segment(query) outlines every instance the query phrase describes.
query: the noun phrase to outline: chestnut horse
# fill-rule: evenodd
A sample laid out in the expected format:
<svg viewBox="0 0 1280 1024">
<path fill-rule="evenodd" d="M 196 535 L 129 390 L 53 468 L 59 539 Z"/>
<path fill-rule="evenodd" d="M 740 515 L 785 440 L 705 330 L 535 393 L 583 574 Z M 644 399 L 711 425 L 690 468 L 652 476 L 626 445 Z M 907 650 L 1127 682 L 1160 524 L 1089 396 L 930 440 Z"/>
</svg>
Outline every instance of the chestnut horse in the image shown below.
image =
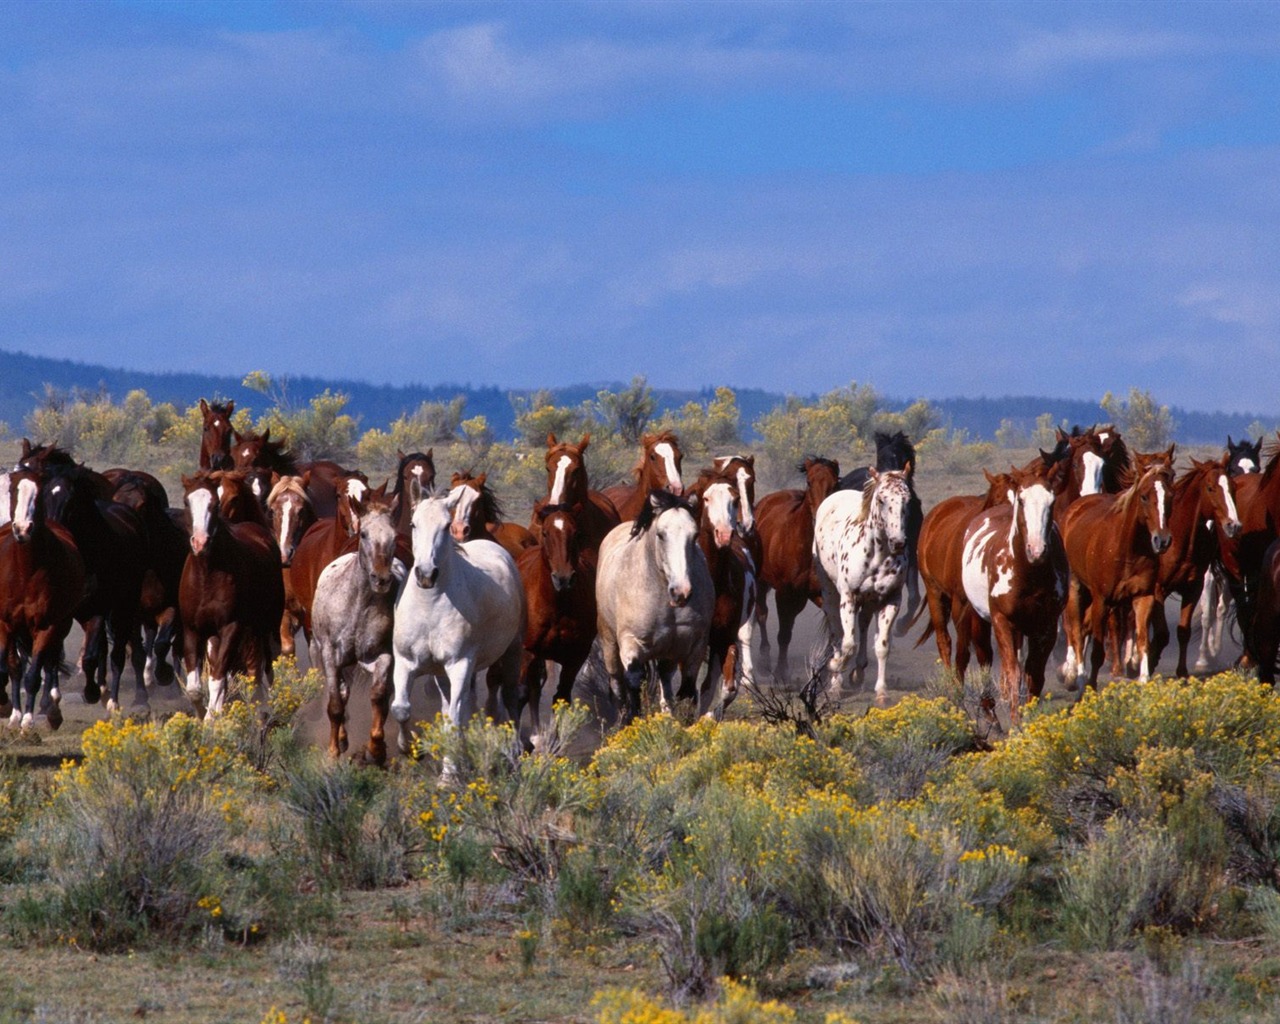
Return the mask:
<svg viewBox="0 0 1280 1024">
<path fill-rule="evenodd" d="M 367 481 L 363 474 L 351 471 L 330 460 L 316 460 L 309 462 L 299 462 L 294 455 L 286 450 L 285 441 L 271 441 L 269 429 L 260 435 L 252 434 L 238 437 L 232 449 L 234 468 L 245 473 L 252 483 L 253 491 L 265 507 L 268 495 L 277 477 L 305 475 L 307 492 L 317 518 L 322 519 L 333 515 L 337 512 L 338 494 L 347 479 L 354 475 Z"/>
<path fill-rule="evenodd" d="M 601 543 L 610 530 L 621 521 L 618 511 L 611 500 L 601 492 L 590 489 L 585 454 L 590 441 L 590 434 L 584 434 L 576 445 L 568 441 L 558 441 L 554 433 L 548 433 L 545 457 L 547 480 L 546 506 L 562 505 L 575 510 L 579 532 L 579 544 L 584 556 L 594 563 Z M 528 529 L 537 537 L 541 527 L 541 521 L 536 507 Z"/>
<path fill-rule="evenodd" d="M 233 468 L 234 464 L 231 455 L 231 446 L 239 440 L 239 434 L 232 425 L 231 417 L 234 411 L 234 401 L 229 401 L 224 404 L 209 403 L 202 397 L 199 403 L 203 418 L 203 423 L 199 465 L 200 469 L 206 471 Z"/>
<path fill-rule="evenodd" d="M 74 612 L 85 591 L 86 569 L 69 531 L 46 517 L 41 493 L 42 475 L 34 470 L 18 468 L 8 474 L 11 521 L 0 528 L 0 714 L 10 718 L 10 725 L 31 728 L 38 712 L 46 714 L 51 729 L 57 729 L 62 720 L 57 683 L 63 643 L 70 630 Z M 9 685 L 11 669 L 17 670 L 13 677 L 12 700 Z M 37 710 L 37 699 L 43 682 L 44 692 Z"/>
<path fill-rule="evenodd" d="M 279 629 L 284 603 L 279 550 L 265 524 L 252 521 L 233 522 L 232 515 L 252 515 L 246 510 L 257 506 L 244 492 L 243 476 L 201 473 L 183 478 L 184 502 L 190 527 L 190 550 L 181 579 L 179 605 L 183 623 L 185 690 L 198 715 L 211 719 L 223 709 L 228 675 L 234 671 L 251 671 L 258 691 L 273 680 L 273 658 L 278 654 Z M 208 669 L 208 701 L 202 685 L 202 666 Z"/>
<path fill-rule="evenodd" d="M 553 703 L 571 700 L 574 682 L 589 653 L 597 634 L 596 577 L 595 551 L 587 558 L 579 519 L 586 507 L 563 504 L 540 504 L 534 512 L 540 523 L 537 545 L 522 551 L 516 561 L 525 594 L 527 618 L 524 636 L 524 658 L 518 695 L 516 723 L 527 705 L 530 711 L 531 743 L 536 747 L 541 737 L 541 695 L 547 676 L 547 661 L 561 666 Z"/>
<path fill-rule="evenodd" d="M 503 512 L 495 494 L 487 484 L 487 474 L 472 475 L 471 471 L 453 473 L 451 480 L 450 495 L 458 494 L 454 504 L 451 534 L 459 542 L 475 539 L 488 539 L 500 544 L 515 560 L 525 549 L 536 546 L 537 542 L 531 532 L 520 524 L 502 521 Z"/>
<path fill-rule="evenodd" d="M 1166 452 L 1136 456 L 1129 478 L 1132 482 L 1119 494 L 1085 495 L 1072 504 L 1064 518 L 1063 538 L 1071 573 L 1065 619 L 1068 633 L 1068 687 L 1083 673 L 1083 644 L 1086 636 L 1092 639 L 1088 684 L 1096 689 L 1098 672 L 1106 657 L 1105 643 L 1108 620 L 1127 621 L 1127 613 L 1132 608 L 1140 679 L 1145 681 L 1151 672 L 1148 651 L 1149 622 L 1156 603 L 1159 574 L 1159 554 L 1171 545 L 1170 520 L 1173 489 L 1173 445 Z M 1078 668 L 1070 673 L 1073 657 Z"/>
<path fill-rule="evenodd" d="M 1038 698 L 1043 690 L 1046 665 L 1058 637 L 1058 624 L 1067 596 L 1068 569 L 1062 542 L 1053 521 L 1052 466 L 1039 458 L 1023 469 L 1011 468 L 1006 500 L 974 515 L 966 529 L 962 557 L 964 591 L 972 610 L 993 630 L 1000 657 L 1000 696 L 1008 707 L 1010 724 L 1018 724 L 1026 697 Z M 1024 639 L 1027 647 L 1025 658 L 1021 655 Z"/>
<path fill-rule="evenodd" d="M 358 524 L 358 549 L 334 560 L 323 571 L 316 586 L 311 616 L 312 627 L 311 662 L 325 676 L 330 733 L 329 754 L 335 758 L 348 749 L 346 710 L 352 672 L 358 665 L 370 673 L 372 716 L 370 734 L 362 759 L 381 766 L 386 760 L 385 726 L 391 698 L 392 641 L 395 597 L 408 572 L 404 563 L 396 557 L 398 498 L 386 499 L 380 491 L 369 491 L 364 498 L 349 498 L 349 504 Z"/>
<path fill-rule="evenodd" d="M 819 590 L 813 571 L 813 543 L 815 515 L 819 506 L 837 487 L 840 474 L 837 461 L 810 455 L 797 469 L 806 477 L 806 488 L 780 490 L 762 496 L 755 510 L 756 526 L 763 552 L 759 575 L 757 604 L 762 653 L 766 658 L 770 648 L 768 643 L 766 597 L 770 590 L 774 591 L 778 619 L 777 636 L 778 648 L 774 676 L 784 680 L 788 671 L 788 654 L 796 619 L 810 599 L 818 604 Z"/>
<path fill-rule="evenodd" d="M 316 521 L 316 515 L 307 488 L 310 472 L 297 476 L 279 476 L 268 495 L 266 504 L 271 520 L 272 534 L 280 550 L 282 575 L 285 594 L 285 608 L 281 624 L 281 654 L 292 657 L 295 652 L 295 635 L 301 623 L 301 608 L 294 593 L 292 578 L 292 561 L 301 539 Z"/>
<path fill-rule="evenodd" d="M 620 484 L 607 488 L 603 494 L 613 502 L 622 523 L 635 520 L 648 503 L 648 496 L 652 490 L 663 490 L 679 498 L 684 492 L 681 475 L 682 455 L 677 436 L 671 430 L 655 434 L 645 433 L 641 440 L 642 450 L 641 459 L 633 471 L 635 481 L 631 484 Z"/>
</svg>

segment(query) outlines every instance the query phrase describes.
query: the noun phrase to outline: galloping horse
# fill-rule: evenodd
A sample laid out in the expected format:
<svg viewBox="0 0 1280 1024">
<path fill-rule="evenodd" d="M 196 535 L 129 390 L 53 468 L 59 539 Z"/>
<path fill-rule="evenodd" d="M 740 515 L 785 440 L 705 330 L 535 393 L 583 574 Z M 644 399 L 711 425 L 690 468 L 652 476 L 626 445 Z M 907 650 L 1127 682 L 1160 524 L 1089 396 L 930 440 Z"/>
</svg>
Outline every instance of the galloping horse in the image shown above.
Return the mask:
<svg viewBox="0 0 1280 1024">
<path fill-rule="evenodd" d="M 293 656 L 295 652 L 295 635 L 302 621 L 302 609 L 293 590 L 292 571 L 293 557 L 302 538 L 317 520 L 307 488 L 310 472 L 297 476 L 279 476 L 268 495 L 266 505 L 271 521 L 272 534 L 280 550 L 282 575 L 285 595 L 285 607 L 280 630 L 282 656 Z"/>
<path fill-rule="evenodd" d="M 409 753 L 410 686 L 414 679 L 425 673 L 434 676 L 449 720 L 456 727 L 465 726 L 473 715 L 475 674 L 486 669 L 489 690 L 501 695 L 508 715 L 515 721 L 525 619 L 524 592 L 515 562 L 501 546 L 487 541 L 456 542 L 450 532 L 457 497 L 452 493 L 444 498 L 423 497 L 415 502 L 412 532 L 414 567 L 396 602 L 394 630 L 394 698 L 389 709 L 400 724 L 398 740 L 402 753 Z M 446 762 L 445 778 L 452 773 Z"/>
<path fill-rule="evenodd" d="M 362 500 L 369 489 L 364 481 L 357 477 L 350 477 L 339 493 L 337 513 L 333 516 L 321 519 L 310 526 L 295 548 L 289 572 L 292 600 L 291 608 L 298 613 L 303 631 L 309 642 L 311 635 L 310 610 L 319 578 L 325 567 L 341 555 L 354 552 L 357 544 L 358 524 L 351 505 L 351 500 Z"/>
<path fill-rule="evenodd" d="M 278 476 L 305 476 L 307 493 L 317 518 L 323 519 L 336 514 L 339 492 L 348 478 L 354 475 L 367 481 L 363 474 L 351 471 L 330 460 L 315 460 L 308 462 L 299 462 L 294 455 L 286 450 L 285 441 L 271 441 L 269 429 L 261 435 L 252 434 L 239 437 L 232 448 L 234 468 L 245 473 L 250 479 L 254 492 L 265 507 L 268 495 Z"/>
<path fill-rule="evenodd" d="M 994 505 L 974 516 L 965 532 L 962 567 L 965 594 L 975 613 L 993 629 L 1001 660 L 1000 693 L 1009 710 L 1010 724 L 1018 723 L 1027 694 L 1036 699 L 1044 691 L 1045 667 L 1058 637 L 1058 621 L 1066 602 L 1068 571 L 1062 541 L 1052 519 L 1054 496 L 1050 481 L 1054 469 L 1041 458 L 1024 469 L 1013 468 L 1009 475 L 1008 502 Z M 1025 660 L 1020 656 L 1024 639 L 1028 647 Z"/>
<path fill-rule="evenodd" d="M 280 624 L 284 602 L 279 550 L 265 524 L 252 521 L 232 522 L 231 514 L 245 515 L 258 505 L 242 493 L 243 476 L 199 473 L 193 477 L 183 477 L 184 501 L 190 524 L 190 551 L 182 574 L 179 605 L 183 623 L 185 690 L 197 713 L 211 719 L 223 709 L 228 673 L 248 668 L 258 689 L 273 679 L 272 661 L 278 652 Z M 200 671 L 207 661 L 209 685 L 207 706 Z"/>
<path fill-rule="evenodd" d="M 907 527 L 910 490 L 904 471 L 879 472 L 872 469 L 865 491 L 835 491 L 819 507 L 814 526 L 813 566 L 821 590 L 828 637 L 834 651 L 828 664 L 833 692 L 840 692 L 852 660 L 853 677 L 860 688 L 867 662 L 866 637 L 872 616 L 878 617 L 876 648 L 878 667 L 875 689 L 877 700 L 883 700 L 887 692 L 886 664 L 890 646 L 890 632 L 898 612 L 907 568 Z"/>
<path fill-rule="evenodd" d="M 647 664 L 656 662 L 661 688 L 660 702 L 663 712 L 669 712 L 674 701 L 672 684 L 677 667 L 683 679 L 694 683 L 705 659 L 715 592 L 705 560 L 697 544 L 697 514 L 688 501 L 665 490 L 654 489 L 633 524 L 625 522 L 614 528 L 601 545 L 596 584 L 599 635 L 604 663 L 623 725 L 639 714 Z"/>
<path fill-rule="evenodd" d="M 1151 668 L 1155 667 L 1169 639 L 1168 627 L 1163 611 L 1163 601 L 1169 594 L 1177 594 L 1181 600 L 1177 630 L 1178 650 L 1177 676 L 1187 678 L 1187 651 L 1191 634 L 1191 621 L 1200 598 L 1205 579 L 1211 574 L 1210 565 L 1217 556 L 1218 546 L 1214 524 L 1219 524 L 1228 538 L 1238 536 L 1241 526 L 1234 498 L 1234 483 L 1228 472 L 1228 459 L 1226 455 L 1218 460 L 1203 462 L 1192 460 L 1192 468 L 1174 481 L 1170 523 L 1171 545 L 1159 556 L 1158 606 L 1153 618 L 1154 635 L 1151 650 Z"/>
<path fill-rule="evenodd" d="M 1074 660 L 1079 667 L 1066 678 L 1069 687 L 1082 672 L 1084 636 L 1093 639 L 1088 684 L 1096 689 L 1098 672 L 1106 657 L 1105 643 L 1107 622 L 1120 612 L 1119 621 L 1124 622 L 1132 607 L 1140 680 L 1149 678 L 1148 627 L 1156 601 L 1160 554 L 1172 543 L 1169 526 L 1173 488 L 1173 445 L 1166 452 L 1136 456 L 1130 484 L 1120 493 L 1087 495 L 1074 502 L 1064 518 L 1063 538 L 1071 573 L 1065 618 L 1068 634 L 1068 665 Z"/>
<path fill-rule="evenodd" d="M 579 543 L 584 556 L 594 564 L 601 543 L 610 530 L 621 522 L 618 511 L 611 500 L 601 492 L 590 489 L 584 454 L 590 442 L 590 434 L 584 434 L 577 445 L 567 441 L 558 441 L 554 433 L 548 433 L 545 460 L 547 475 L 546 506 L 562 505 L 575 510 L 579 529 Z M 536 538 L 542 525 L 536 507 L 529 528 Z"/>
<path fill-rule="evenodd" d="M 37 713 L 37 696 L 43 679 L 44 693 L 38 710 L 46 714 L 51 730 L 61 725 L 57 679 L 63 643 L 72 625 L 73 613 L 83 597 L 86 579 L 85 567 L 69 531 L 46 518 L 41 493 L 42 475 L 30 469 L 17 469 L 9 474 L 9 502 L 13 519 L 0 528 L 0 714 L 9 717 L 11 726 L 31 727 Z M 10 670 L 17 669 L 10 699 Z"/>
<path fill-rule="evenodd" d="M 239 434 L 232 425 L 231 417 L 234 411 L 234 401 L 229 401 L 224 404 L 209 403 L 202 397 L 199 404 L 203 417 L 203 423 L 199 466 L 201 470 L 208 471 L 233 468 L 234 464 L 231 455 L 231 446 L 239 440 Z"/>
<path fill-rule="evenodd" d="M 521 552 L 516 562 L 525 593 L 527 620 L 524 637 L 525 654 L 518 699 L 520 711 L 527 705 L 531 715 L 531 742 L 536 746 L 541 735 L 541 696 L 547 675 L 547 661 L 561 666 L 554 702 L 571 700 L 573 685 L 597 635 L 596 576 L 595 551 L 588 558 L 583 546 L 579 518 L 585 510 L 582 506 L 540 504 L 534 511 L 541 525 L 538 544 Z"/>
<path fill-rule="evenodd" d="M 329 754 L 336 758 L 348 748 L 346 709 L 351 671 L 358 665 L 370 673 L 372 716 L 370 736 L 362 757 L 372 764 L 383 765 L 386 758 L 385 725 L 391 697 L 390 680 L 393 658 L 394 608 L 398 587 L 404 580 L 408 569 L 397 557 L 397 499 L 386 500 L 379 492 L 368 492 L 366 498 L 349 499 L 358 523 L 358 549 L 336 559 L 323 570 L 317 583 L 311 614 L 312 634 L 311 661 L 325 677 L 330 728 Z"/>
<path fill-rule="evenodd" d="M 756 563 L 742 538 L 739 478 L 734 475 L 699 476 L 700 510 L 698 544 L 707 562 L 715 595 L 709 634 L 707 670 L 699 703 L 699 713 L 719 719 L 738 693 L 736 669 L 741 664 L 743 681 L 748 687 L 754 683 L 751 645 L 754 631 L 756 594 Z M 695 696 L 692 679 L 685 679 L 689 689 L 677 696 Z"/>
<path fill-rule="evenodd" d="M 876 448 L 875 469 L 880 472 L 895 470 L 903 472 L 911 490 L 911 497 L 908 507 L 907 569 L 906 574 L 907 606 L 898 623 L 899 636 L 905 634 L 913 621 L 920 602 L 917 549 L 923 520 L 923 507 L 914 487 L 916 451 L 906 434 L 900 430 L 891 435 L 876 430 L 874 437 Z M 846 474 L 839 480 L 839 489 L 861 491 L 867 486 L 870 467 L 859 467 Z"/>
<path fill-rule="evenodd" d="M 519 524 L 503 521 L 501 507 L 494 492 L 487 485 L 487 474 L 472 475 L 470 471 L 454 473 L 451 478 L 450 495 L 457 495 L 451 532 L 455 540 L 489 539 L 499 544 L 515 559 L 527 548 L 535 546 L 537 542 L 531 532 Z"/>
<path fill-rule="evenodd" d="M 755 510 L 756 525 L 763 551 L 760 567 L 757 606 L 762 655 L 769 654 L 766 599 L 769 590 L 774 590 L 778 619 L 777 636 L 778 648 L 774 671 L 776 677 L 785 679 L 788 669 L 788 654 L 796 619 L 809 600 L 817 600 L 820 591 L 813 573 L 813 539 L 815 515 L 822 502 L 836 490 L 840 474 L 838 462 L 810 455 L 797 469 L 806 477 L 806 488 L 780 490 L 761 496 Z"/>
<path fill-rule="evenodd" d="M 671 430 L 655 434 L 645 433 L 641 439 L 642 453 L 640 461 L 633 471 L 635 482 L 631 484 L 620 484 L 607 488 L 603 494 L 613 502 L 622 523 L 635 520 L 648 503 L 648 496 L 652 490 L 663 490 L 679 498 L 684 492 L 681 475 L 682 454 L 677 436 Z"/>
<path fill-rule="evenodd" d="M 394 487 L 389 497 L 398 501 L 397 532 L 407 538 L 411 531 L 413 504 L 409 496 L 410 481 L 415 480 L 419 493 L 430 495 L 435 490 L 436 472 L 432 447 L 425 452 L 407 453 L 397 449 L 397 465 Z"/>
</svg>

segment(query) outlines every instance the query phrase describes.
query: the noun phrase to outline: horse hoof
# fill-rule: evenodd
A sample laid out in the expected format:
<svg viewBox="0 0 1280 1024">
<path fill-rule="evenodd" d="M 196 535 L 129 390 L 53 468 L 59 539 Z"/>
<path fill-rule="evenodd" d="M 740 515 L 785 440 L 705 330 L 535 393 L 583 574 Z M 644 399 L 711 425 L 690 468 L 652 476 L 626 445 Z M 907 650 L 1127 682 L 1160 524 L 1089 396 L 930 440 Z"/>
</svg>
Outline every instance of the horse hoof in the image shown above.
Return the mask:
<svg viewBox="0 0 1280 1024">
<path fill-rule="evenodd" d="M 63 723 L 63 716 L 57 703 L 52 703 L 49 707 L 46 713 L 47 721 L 51 732 L 57 731 Z"/>
<path fill-rule="evenodd" d="M 154 674 L 156 683 L 163 686 L 171 685 L 176 680 L 176 675 L 171 665 L 166 661 L 162 661 L 157 663 Z"/>
<path fill-rule="evenodd" d="M 882 707 L 886 706 L 888 703 L 888 694 L 884 691 L 876 691 L 874 698 L 876 705 Z"/>
<path fill-rule="evenodd" d="M 10 729 L 17 729 L 21 727 L 22 716 L 21 712 L 15 707 L 10 713 L 8 722 Z"/>
<path fill-rule="evenodd" d="M 100 687 L 94 682 L 87 682 L 84 688 L 84 697 L 85 703 L 90 705 L 99 703 L 102 695 Z"/>
<path fill-rule="evenodd" d="M 106 701 L 106 709 L 109 714 L 113 713 L 120 708 L 114 699 L 108 698 Z"/>
</svg>

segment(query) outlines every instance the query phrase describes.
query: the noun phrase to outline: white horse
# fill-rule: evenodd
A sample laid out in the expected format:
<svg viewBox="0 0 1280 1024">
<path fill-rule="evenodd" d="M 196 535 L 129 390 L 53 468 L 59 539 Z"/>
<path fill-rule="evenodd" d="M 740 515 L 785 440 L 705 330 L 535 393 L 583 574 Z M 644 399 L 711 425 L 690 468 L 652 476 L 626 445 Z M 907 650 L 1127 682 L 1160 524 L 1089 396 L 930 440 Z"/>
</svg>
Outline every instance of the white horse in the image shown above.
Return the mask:
<svg viewBox="0 0 1280 1024">
<path fill-rule="evenodd" d="M 336 758 L 347 750 L 346 709 L 349 691 L 349 674 L 358 665 L 371 675 L 372 718 L 369 741 L 363 755 L 370 762 L 383 765 L 386 755 L 384 732 L 390 696 L 394 608 L 399 589 L 408 574 L 405 565 L 396 555 L 398 500 L 385 501 L 381 492 L 368 491 L 365 497 L 349 499 L 358 527 L 358 550 L 341 556 L 323 569 L 316 586 L 311 613 L 312 633 L 311 660 L 326 680 L 327 711 L 331 727 L 329 753 Z"/>
<path fill-rule="evenodd" d="M 852 677 L 859 688 L 868 659 L 865 648 L 867 631 L 873 615 L 879 615 L 875 648 L 879 667 L 875 689 L 878 701 L 887 691 L 886 667 L 892 627 L 899 610 L 907 571 L 907 522 L 910 487 L 904 471 L 872 471 L 865 491 L 836 491 L 822 502 L 815 517 L 814 567 L 821 589 L 829 639 L 835 648 L 828 664 L 833 692 L 843 687 L 851 660 L 857 655 Z"/>
<path fill-rule="evenodd" d="M 449 721 L 458 727 L 465 726 L 474 712 L 474 688 L 476 672 L 487 669 L 489 689 L 501 691 L 510 719 L 515 720 L 517 687 L 520 673 L 525 616 L 524 590 L 514 560 L 501 546 L 486 539 L 458 543 L 449 532 L 458 495 L 452 491 L 447 497 L 417 500 L 412 519 L 413 569 L 397 600 L 393 638 L 394 658 L 394 697 L 389 710 L 400 724 L 398 743 L 402 752 L 409 753 L 410 684 L 424 672 L 435 677 Z"/>
<path fill-rule="evenodd" d="M 698 521 L 692 503 L 664 491 L 652 491 L 636 519 L 613 528 L 601 544 L 596 579 L 598 629 L 604 663 L 624 724 L 637 716 L 647 663 L 656 662 L 661 685 L 662 711 L 669 712 L 674 699 L 672 685 L 676 667 L 681 668 L 682 680 L 693 686 L 707 654 L 709 629 L 714 603 L 714 590 L 707 563 L 697 543 Z"/>
</svg>

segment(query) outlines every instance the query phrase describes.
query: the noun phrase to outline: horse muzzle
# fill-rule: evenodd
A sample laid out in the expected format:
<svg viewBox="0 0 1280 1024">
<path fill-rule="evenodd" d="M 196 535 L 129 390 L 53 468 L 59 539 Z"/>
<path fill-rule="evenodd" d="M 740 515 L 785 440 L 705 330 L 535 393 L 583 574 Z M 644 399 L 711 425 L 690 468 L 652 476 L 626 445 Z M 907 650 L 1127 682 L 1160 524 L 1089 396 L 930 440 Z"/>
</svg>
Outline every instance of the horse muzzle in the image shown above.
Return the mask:
<svg viewBox="0 0 1280 1024">
<path fill-rule="evenodd" d="M 430 589 L 434 587 L 438 580 L 439 574 L 439 568 L 433 568 L 428 572 L 416 566 L 414 572 L 414 578 L 419 587 L 426 589 Z"/>
<path fill-rule="evenodd" d="M 730 528 L 721 528 L 717 527 L 714 532 L 714 541 L 717 548 L 724 548 L 729 546 L 732 540 L 734 530 Z"/>
<path fill-rule="evenodd" d="M 208 535 L 193 535 L 190 540 L 190 547 L 193 554 L 197 556 L 202 555 L 208 543 Z"/>
<path fill-rule="evenodd" d="M 470 537 L 470 526 L 466 523 L 453 523 L 450 527 L 450 533 L 454 540 L 461 542 L 468 540 Z"/>
<path fill-rule="evenodd" d="M 1165 530 L 1153 532 L 1151 539 L 1153 551 L 1157 554 L 1162 553 L 1170 547 L 1172 540 L 1171 532 Z"/>
<path fill-rule="evenodd" d="M 1242 524 L 1237 520 L 1230 520 L 1223 524 L 1223 530 L 1228 538 L 1236 538 L 1242 531 Z"/>
<path fill-rule="evenodd" d="M 573 572 L 565 574 L 552 573 L 551 578 L 553 589 L 558 593 L 567 591 L 571 588 L 573 581 Z"/>
<path fill-rule="evenodd" d="M 685 606 L 689 600 L 691 588 L 687 585 L 680 587 L 673 586 L 668 588 L 671 607 L 681 608 Z"/>
<path fill-rule="evenodd" d="M 371 574 L 369 578 L 369 584 L 372 591 L 376 594 L 386 594 L 391 590 L 394 582 L 394 576 L 390 575 Z"/>
<path fill-rule="evenodd" d="M 32 532 L 32 523 L 27 523 L 20 525 L 13 521 L 12 526 L 12 535 L 16 543 L 25 544 L 30 540 Z"/>
</svg>

